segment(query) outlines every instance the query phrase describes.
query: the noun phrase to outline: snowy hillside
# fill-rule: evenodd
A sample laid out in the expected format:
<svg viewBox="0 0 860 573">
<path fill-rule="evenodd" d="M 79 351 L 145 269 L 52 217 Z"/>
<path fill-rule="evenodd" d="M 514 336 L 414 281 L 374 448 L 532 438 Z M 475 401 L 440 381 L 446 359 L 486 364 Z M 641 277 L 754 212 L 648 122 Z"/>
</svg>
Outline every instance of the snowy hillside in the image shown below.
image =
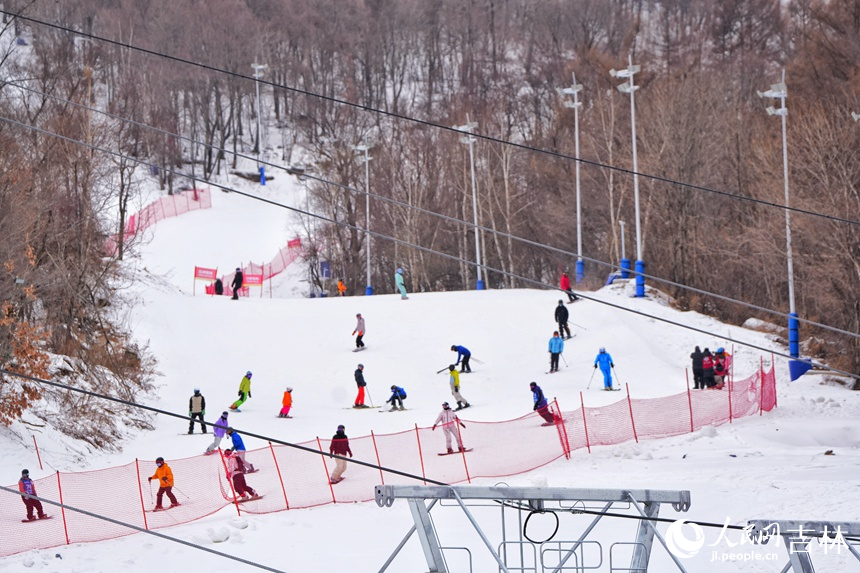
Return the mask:
<svg viewBox="0 0 860 573">
<path fill-rule="evenodd" d="M 296 442 L 331 437 L 338 424 L 345 424 L 350 438 L 432 425 L 441 401 L 450 399 L 446 375 L 435 373 L 455 360 L 450 345 L 465 344 L 482 364 L 473 363 L 474 372 L 463 377 L 462 392 L 474 407 L 462 412 L 464 421 L 503 421 L 521 416 L 532 410 L 528 383 L 534 380 L 567 411 L 580 407 L 580 391 L 587 407 L 617 402 L 624 393 L 599 392 L 599 373 L 587 392 L 597 348 L 605 347 L 614 357 L 617 378 L 636 399 L 666 396 L 687 390 L 685 372 L 693 346 L 733 349 L 723 336 L 775 349 L 768 335 L 722 324 L 696 313 L 681 313 L 654 299 L 634 299 L 626 283 L 609 286 L 568 307 L 576 336 L 566 343 L 561 372 L 548 376 L 547 342 L 556 326 L 552 319 L 559 292 L 532 290 L 410 294 L 409 301 L 394 295 L 306 299 L 305 272 L 297 261 L 264 292 L 239 301 L 202 295 L 203 282 L 191 296 L 193 266 L 218 267 L 223 274 L 249 261 L 266 262 L 297 233 L 297 219 L 286 211 L 235 194 L 213 191 L 213 207 L 158 223 L 137 264 L 137 306 L 130 317 L 138 340 L 148 342 L 159 362 L 159 387 L 150 404 L 184 414 L 193 388 L 198 386 L 207 399 L 207 420 L 234 401 L 240 380 L 247 370 L 253 371 L 252 397 L 230 421 L 238 429 Z M 691 511 L 683 515 L 666 508 L 660 516 L 743 525 L 748 518 L 859 520 L 860 406 L 858 395 L 808 376 L 790 385 L 784 360 L 776 359 L 779 407 L 773 412 L 675 438 L 574 451 L 571 458 L 504 481 L 508 484 L 562 487 L 689 489 L 692 497 Z M 371 503 L 338 505 L 239 518 L 229 507 L 203 520 L 159 532 L 286 571 L 377 571 L 413 524 L 405 501 L 383 510 Z M 152 571 L 154 555 L 169 570 L 245 571 L 252 568 L 139 533 L 123 539 L 25 553 L 0 560 L 0 571 Z M 4 484 L 14 483 L 25 465 L 36 478 L 54 473 L 95 469 L 163 456 L 169 460 L 200 454 L 210 436 L 180 436 L 188 426 L 179 420 L 155 418 L 155 431 L 130 437 L 120 454 L 83 454 L 79 447 L 36 432 L 45 469 L 40 471 L 31 444 L 5 447 L 0 475 Z M 434 523 L 445 545 L 470 547 L 475 571 L 497 570 L 466 518 L 455 509 L 441 507 Z M 348 409 L 355 395 L 354 368 L 363 362 L 371 400 L 379 407 L 393 383 L 407 389 L 409 411 L 392 415 Z M 759 552 L 780 554 L 774 562 L 722 564 L 709 561 L 711 547 L 687 563 L 697 571 L 780 571 L 786 550 L 765 547 Z M 734 347 L 736 379 L 746 377 L 771 357 L 751 348 Z M 632 541 L 635 523 L 608 520 L 595 531 L 606 552 L 615 534 Z M 388 571 L 426 570 L 421 549 L 414 538 Z M 286 178 L 260 192 L 268 199 L 291 205 L 300 199 Z M 358 311 L 367 319 L 366 351 L 353 354 L 353 330 Z M 845 556 L 821 556 L 829 571 L 860 571 L 860 564 Z M 602 301 L 711 332 L 710 337 L 605 305 Z M 565 516 L 560 534 L 574 540 L 591 517 Z M 276 418 L 285 386 L 294 388 L 293 420 Z M 498 530 L 498 508 L 474 508 L 486 531 Z M 672 571 L 668 556 L 655 542 L 653 571 Z M 462 571 L 465 563 L 452 556 L 453 570 Z M 708 543 L 717 542 L 717 531 L 706 531 Z M 249 438 L 248 449 L 266 445 Z M 346 279 L 363 287 L 361 276 Z"/>
</svg>

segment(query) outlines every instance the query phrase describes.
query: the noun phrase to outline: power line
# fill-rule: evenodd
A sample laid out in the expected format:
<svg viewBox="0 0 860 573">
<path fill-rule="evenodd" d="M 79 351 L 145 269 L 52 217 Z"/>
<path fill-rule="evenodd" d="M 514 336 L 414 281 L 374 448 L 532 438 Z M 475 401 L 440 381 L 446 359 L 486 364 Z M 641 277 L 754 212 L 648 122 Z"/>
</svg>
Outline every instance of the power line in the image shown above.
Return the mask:
<svg viewBox="0 0 860 573">
<path fill-rule="evenodd" d="M 174 537 L 170 536 L 100 514 L 91 512 L 80 508 L 34 495 L 29 495 L 28 497 L 57 507 L 134 530 L 141 533 L 145 533 L 162 539 L 189 547 L 260 569 L 274 573 L 285 573 L 285 571 L 264 565 L 260 563 L 225 553 Z M 20 491 L 0 485 L 0 490 L 12 494 L 21 495 Z"/>
<path fill-rule="evenodd" d="M 214 182 L 206 181 L 210 186 L 271 205 L 281 207 L 302 215 L 315 218 L 330 224 L 365 232 L 369 235 L 461 263 L 476 266 L 476 262 L 416 244 L 381 233 L 306 211 L 257 196 Z M 577 295 L 585 299 L 626 312 L 631 313 L 700 333 L 719 338 L 791 360 L 796 360 L 791 355 L 779 352 L 748 342 L 743 341 L 640 311 L 628 308 L 584 294 L 580 291 Z M 69 142 L 86 146 L 98 151 L 124 158 L 122 154 L 93 145 L 8 118 L 0 116 L 0 120 Z M 563 292 L 559 287 L 548 285 L 539 280 L 489 266 L 482 265 L 487 270 L 541 287 Z M 807 359 L 808 363 L 817 368 L 860 379 L 860 375 L 844 371 Z M 171 173 L 179 173 L 169 168 L 165 169 Z"/>
<path fill-rule="evenodd" d="M 531 246 L 555 252 L 570 257 L 577 256 L 572 252 L 480 225 L 476 227 L 474 223 L 416 206 L 391 198 L 336 182 L 305 172 L 298 173 L 294 167 L 286 167 L 260 160 L 261 164 L 282 170 L 289 174 L 311 179 L 361 195 L 368 195 L 373 198 L 471 228 L 476 228 L 480 231 L 516 241 Z M 645 278 L 684 290 L 704 295 L 787 319 L 793 318 L 785 313 L 744 301 L 686 285 L 646 273 L 639 273 Z M 126 122 L 195 144 L 200 143 L 190 138 L 183 136 L 133 120 L 91 108 L 85 105 L 15 84 L 18 88 L 66 103 L 96 113 L 102 114 L 117 120 Z M 0 120 L 60 138 L 105 153 L 124 159 L 135 159 L 130 156 L 33 126 L 0 116 Z M 799 317 L 793 317 L 800 322 L 851 337 L 860 338 L 860 334 Z M 621 269 L 620 266 L 591 257 L 583 256 L 584 260 L 617 270 Z M 163 169 L 175 175 L 188 176 L 171 168 Z M 233 153 L 212 144 L 213 149 L 226 153 Z M 237 156 L 249 159 L 253 158 L 236 152 Z M 213 185 L 207 179 L 199 179 Z M 355 227 L 361 231 L 365 229 Z"/>
<path fill-rule="evenodd" d="M 206 70 L 250 81 L 258 81 L 264 85 L 319 99 L 392 118 L 455 133 L 462 134 L 460 130 L 453 127 L 344 100 L 288 86 L 264 79 L 254 77 L 149 49 L 114 40 L 0 9 L 0 13 L 16 18 L 93 40 L 107 43 L 122 48 L 135 51 Z M 737 200 L 790 211 L 856 226 L 860 226 L 860 221 L 852 220 L 744 196 L 675 180 L 568 155 L 561 153 L 476 133 L 472 135 L 491 143 L 496 143 L 561 159 L 576 161 L 604 169 L 608 169 L 631 175 L 636 175 L 656 181 L 731 198 Z"/>
</svg>

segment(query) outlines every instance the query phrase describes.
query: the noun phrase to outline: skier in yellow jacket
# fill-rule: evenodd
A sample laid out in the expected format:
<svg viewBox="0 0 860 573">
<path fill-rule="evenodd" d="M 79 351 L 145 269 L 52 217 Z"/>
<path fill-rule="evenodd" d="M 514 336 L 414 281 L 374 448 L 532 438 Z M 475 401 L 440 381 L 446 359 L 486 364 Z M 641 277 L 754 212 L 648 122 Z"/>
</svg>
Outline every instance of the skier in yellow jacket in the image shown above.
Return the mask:
<svg viewBox="0 0 860 573">
<path fill-rule="evenodd" d="M 230 409 L 236 411 L 242 411 L 238 409 L 247 399 L 251 397 L 251 382 L 252 372 L 248 371 L 240 383 L 238 394 L 240 398 L 230 406 Z"/>
</svg>

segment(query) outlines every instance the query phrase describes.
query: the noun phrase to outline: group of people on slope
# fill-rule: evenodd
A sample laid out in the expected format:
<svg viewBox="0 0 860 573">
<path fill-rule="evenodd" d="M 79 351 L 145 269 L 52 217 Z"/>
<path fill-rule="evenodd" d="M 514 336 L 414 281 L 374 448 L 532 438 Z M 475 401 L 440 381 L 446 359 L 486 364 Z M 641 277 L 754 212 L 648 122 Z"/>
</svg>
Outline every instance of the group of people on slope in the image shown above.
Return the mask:
<svg viewBox="0 0 860 573">
<path fill-rule="evenodd" d="M 402 301 L 408 299 L 403 272 L 403 268 L 397 268 L 394 275 L 394 281 L 396 290 L 400 293 Z M 347 288 L 342 278 L 338 278 L 336 285 L 337 293 L 339 297 L 346 296 Z"/>
<path fill-rule="evenodd" d="M 689 357 L 692 359 L 692 366 L 694 381 L 694 389 L 723 389 L 730 371 L 731 361 L 731 355 L 727 354 L 723 347 L 719 347 L 713 355 L 707 347 L 702 351 L 697 345 Z"/>
</svg>

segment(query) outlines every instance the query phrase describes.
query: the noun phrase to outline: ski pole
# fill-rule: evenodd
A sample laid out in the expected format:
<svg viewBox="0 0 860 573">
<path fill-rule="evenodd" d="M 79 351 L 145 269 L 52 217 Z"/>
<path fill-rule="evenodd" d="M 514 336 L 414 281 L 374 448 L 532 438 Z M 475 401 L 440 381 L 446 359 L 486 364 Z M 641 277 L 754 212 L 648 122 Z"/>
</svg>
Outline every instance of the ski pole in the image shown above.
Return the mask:
<svg viewBox="0 0 860 573">
<path fill-rule="evenodd" d="M 619 387 L 620 385 L 620 379 L 617 374 L 617 372 L 614 366 L 614 365 L 610 368 L 612 368 L 613 373 L 615 373 L 616 379 L 618 381 Z"/>
<path fill-rule="evenodd" d="M 154 500 L 152 488 L 152 484 L 151 480 L 147 480 L 149 481 L 149 491 L 152 504 L 153 502 L 154 504 Z"/>
<path fill-rule="evenodd" d="M 592 372 L 592 374 L 590 378 L 587 386 L 587 390 L 589 389 L 593 379 L 596 372 L 596 367 Z"/>
<path fill-rule="evenodd" d="M 482 361 L 472 356 L 471 359 L 472 360 L 473 360 L 477 363 L 483 365 L 485 365 L 486 364 Z"/>
<path fill-rule="evenodd" d="M 181 490 L 174 485 L 173 488 L 173 490 L 175 490 L 185 497 L 187 499 L 191 499 L 190 497 Z"/>
<path fill-rule="evenodd" d="M 566 367 L 568 367 L 568 363 L 567 363 L 565 358 L 564 358 L 563 354 L 560 354 L 560 356 Z"/>
<path fill-rule="evenodd" d="M 587 330 L 587 328 L 576 323 L 569 321 L 569 324 L 573 324 L 572 325 L 580 328 L 584 330 Z"/>
<path fill-rule="evenodd" d="M 439 370 L 435 373 L 437 374 L 441 373 L 449 369 L 447 366 L 442 369 Z"/>
<path fill-rule="evenodd" d="M 366 388 L 366 392 L 371 405 L 371 407 L 375 408 L 372 398 L 370 395 L 369 388 Z"/>
</svg>

